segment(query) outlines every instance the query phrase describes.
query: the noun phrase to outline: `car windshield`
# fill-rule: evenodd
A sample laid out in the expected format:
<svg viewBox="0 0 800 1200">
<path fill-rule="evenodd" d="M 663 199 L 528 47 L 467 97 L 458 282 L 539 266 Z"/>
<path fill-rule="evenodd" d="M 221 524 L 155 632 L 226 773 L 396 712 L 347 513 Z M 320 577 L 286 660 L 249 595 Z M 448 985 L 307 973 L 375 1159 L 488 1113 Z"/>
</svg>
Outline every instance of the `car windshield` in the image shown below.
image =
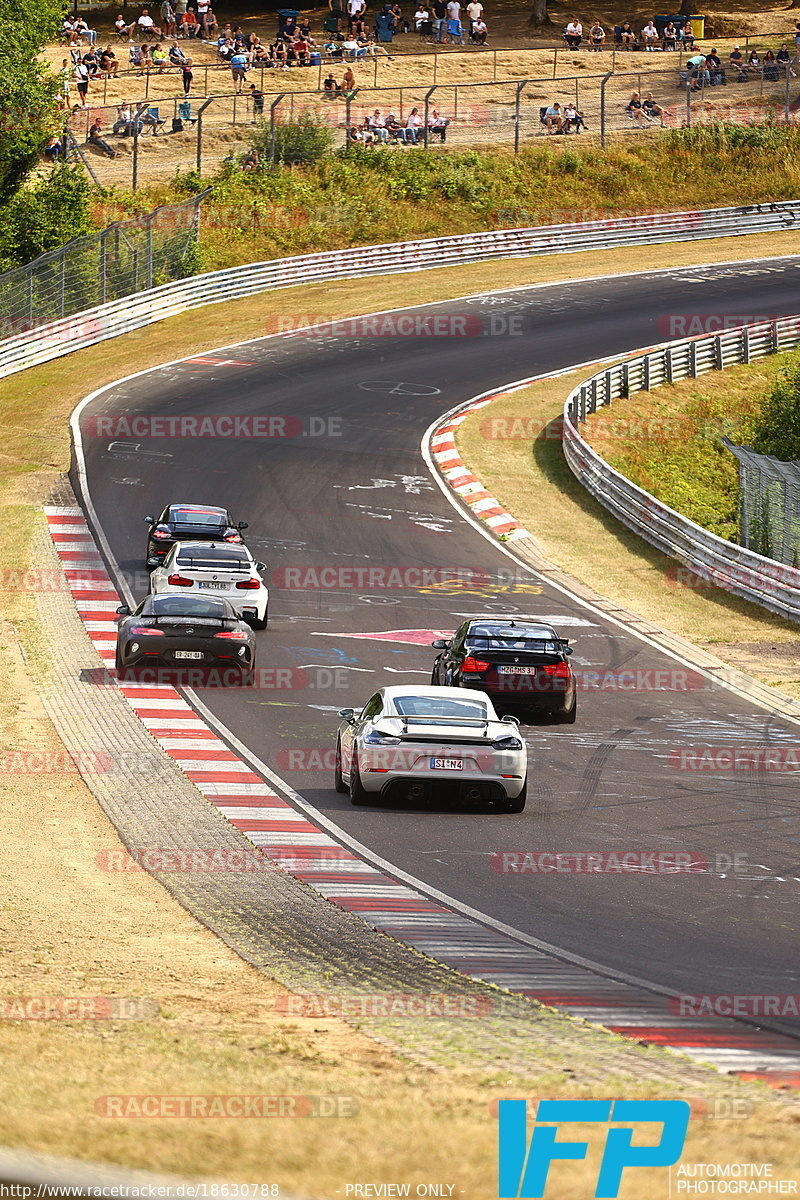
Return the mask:
<svg viewBox="0 0 800 1200">
<path fill-rule="evenodd" d="M 526 626 L 512 626 L 505 624 L 482 623 L 471 626 L 466 636 L 466 643 L 470 648 L 491 649 L 544 649 L 551 651 L 558 649 L 558 638 L 552 627 L 530 625 Z"/>
<path fill-rule="evenodd" d="M 177 524 L 216 527 L 226 526 L 228 522 L 228 515 L 223 510 L 213 509 L 181 507 L 174 506 L 170 510 L 169 517 L 170 523 Z"/>
<path fill-rule="evenodd" d="M 160 616 L 192 616 L 222 619 L 232 616 L 233 612 L 226 601 L 216 598 L 194 597 L 186 595 L 169 595 L 152 596 L 144 610 L 147 615 Z"/>
<path fill-rule="evenodd" d="M 456 723 L 460 719 L 478 720 L 487 720 L 487 709 L 486 704 L 476 699 L 441 698 L 437 696 L 396 696 L 393 702 L 396 713 L 403 716 L 442 718 L 453 718 Z"/>
</svg>

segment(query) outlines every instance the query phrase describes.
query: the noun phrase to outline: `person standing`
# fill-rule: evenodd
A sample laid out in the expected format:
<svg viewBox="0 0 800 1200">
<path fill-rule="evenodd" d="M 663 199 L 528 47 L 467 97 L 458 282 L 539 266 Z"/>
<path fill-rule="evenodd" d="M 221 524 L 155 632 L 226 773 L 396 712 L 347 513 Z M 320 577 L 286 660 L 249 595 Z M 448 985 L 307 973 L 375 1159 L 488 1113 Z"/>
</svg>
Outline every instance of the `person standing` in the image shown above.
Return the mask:
<svg viewBox="0 0 800 1200">
<path fill-rule="evenodd" d="M 474 23 L 482 18 L 484 8 L 480 0 L 471 0 L 466 6 L 466 11 L 469 23 L 469 32 L 471 35 Z"/>
<path fill-rule="evenodd" d="M 248 56 L 242 51 L 238 51 L 231 56 L 229 61 L 231 69 L 233 83 L 236 94 L 241 94 L 248 64 Z"/>
<path fill-rule="evenodd" d="M 434 24 L 436 40 L 439 44 L 443 41 L 446 35 L 447 25 L 447 7 L 446 0 L 434 0 L 433 6 Z"/>
<path fill-rule="evenodd" d="M 180 66 L 184 96 L 188 96 L 193 82 L 192 59 L 186 57 L 182 60 Z"/>
<path fill-rule="evenodd" d="M 249 84 L 249 91 L 253 109 L 253 124 L 263 118 L 264 106 L 264 93 L 253 84 Z"/>
<path fill-rule="evenodd" d="M 83 109 L 88 108 L 87 100 L 89 85 L 89 70 L 81 60 L 74 64 L 73 71 L 73 75 L 80 100 L 80 105 Z"/>
</svg>

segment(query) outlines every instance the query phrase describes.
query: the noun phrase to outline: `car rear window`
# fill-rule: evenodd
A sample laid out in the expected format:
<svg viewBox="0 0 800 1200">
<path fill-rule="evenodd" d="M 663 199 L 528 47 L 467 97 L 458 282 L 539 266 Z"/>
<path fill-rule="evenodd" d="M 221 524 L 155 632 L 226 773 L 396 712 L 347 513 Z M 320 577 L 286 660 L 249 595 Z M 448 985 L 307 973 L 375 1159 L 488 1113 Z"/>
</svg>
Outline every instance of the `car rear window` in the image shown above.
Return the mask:
<svg viewBox="0 0 800 1200">
<path fill-rule="evenodd" d="M 476 700 L 452 699 L 427 696 L 403 696 L 394 698 L 394 708 L 399 715 L 404 716 L 445 718 L 462 719 L 476 719 L 485 720 L 487 716 L 486 704 Z"/>
<path fill-rule="evenodd" d="M 214 598 L 197 597 L 185 595 L 159 595 L 151 598 L 147 611 L 147 615 L 192 616 L 222 619 L 230 616 L 232 611 L 226 601 Z"/>
<path fill-rule="evenodd" d="M 176 561 L 176 565 L 181 569 L 216 569 L 240 571 L 249 571 L 251 564 L 249 556 L 245 551 L 226 547 L 217 552 L 210 548 L 194 553 L 181 552 Z"/>
<path fill-rule="evenodd" d="M 170 522 L 174 524 L 182 524 L 215 527 L 227 526 L 228 522 L 226 513 L 219 510 L 183 508 L 173 507 L 170 511 Z"/>
<path fill-rule="evenodd" d="M 556 651 L 559 647 L 558 637 L 552 627 L 538 626 L 512 626 L 483 623 L 471 627 L 466 636 L 466 645 L 471 648 L 490 649 L 518 649 L 536 651 Z"/>
</svg>

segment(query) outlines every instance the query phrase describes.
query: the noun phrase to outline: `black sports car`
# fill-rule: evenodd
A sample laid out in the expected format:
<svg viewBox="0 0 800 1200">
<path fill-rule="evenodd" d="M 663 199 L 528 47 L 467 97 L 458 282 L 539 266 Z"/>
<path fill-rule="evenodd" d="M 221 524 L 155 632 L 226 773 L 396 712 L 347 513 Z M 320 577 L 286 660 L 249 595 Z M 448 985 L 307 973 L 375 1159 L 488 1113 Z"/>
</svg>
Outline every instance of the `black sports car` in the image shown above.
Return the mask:
<svg viewBox="0 0 800 1200">
<path fill-rule="evenodd" d="M 144 518 L 150 527 L 148 532 L 146 558 L 148 567 L 158 566 L 175 542 L 187 540 L 216 540 L 240 544 L 243 540 L 241 532 L 248 527 L 246 522 L 235 523 L 227 509 L 212 506 L 188 504 L 172 504 L 165 507 L 159 518 L 149 515 Z"/>
<path fill-rule="evenodd" d="M 554 717 L 565 723 L 575 723 L 577 711 L 575 680 L 567 658 L 573 652 L 567 640 L 559 637 L 553 628 L 532 618 L 472 617 L 461 625 L 451 640 L 437 639 L 431 646 L 441 651 L 434 663 L 431 684 L 478 689 L 487 693 L 497 705 L 509 708 L 523 708 Z"/>
<path fill-rule="evenodd" d="M 218 597 L 188 596 L 172 594 L 148 595 L 132 613 L 126 604 L 116 608 L 121 617 L 118 628 L 115 666 L 118 673 L 144 665 L 171 668 L 214 668 L 221 673 L 221 681 L 233 683 L 251 676 L 255 665 L 256 643 L 255 635 L 249 625 L 240 619 L 228 601 Z"/>
</svg>

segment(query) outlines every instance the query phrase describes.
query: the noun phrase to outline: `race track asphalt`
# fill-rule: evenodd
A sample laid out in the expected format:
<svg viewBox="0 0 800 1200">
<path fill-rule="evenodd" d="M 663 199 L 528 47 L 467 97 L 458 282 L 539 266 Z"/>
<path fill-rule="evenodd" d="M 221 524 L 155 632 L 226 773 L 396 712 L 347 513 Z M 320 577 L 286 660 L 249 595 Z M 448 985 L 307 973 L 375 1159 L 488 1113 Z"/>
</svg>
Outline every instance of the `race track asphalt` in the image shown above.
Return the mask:
<svg viewBox="0 0 800 1200">
<path fill-rule="evenodd" d="M 761 770 L 682 770 L 680 752 L 697 747 L 798 747 L 798 729 L 702 677 L 680 691 L 686 668 L 598 612 L 521 570 L 460 517 L 431 479 L 420 452 L 420 438 L 435 416 L 481 392 L 532 375 L 666 340 L 669 314 L 718 313 L 764 316 L 800 310 L 800 259 L 661 272 L 507 292 L 425 307 L 475 336 L 372 336 L 357 326 L 336 337 L 299 335 L 251 342 L 149 372 L 106 388 L 81 414 L 89 492 L 120 572 L 144 595 L 144 515 L 171 501 L 221 503 L 249 522 L 248 543 L 267 567 L 272 589 L 270 627 L 259 635 L 259 667 L 280 669 L 255 690 L 208 688 L 198 693 L 220 722 L 318 809 L 389 863 L 492 918 L 603 965 L 664 987 L 695 993 L 788 993 L 800 991 L 800 795 L 795 774 Z M 576 725 L 526 725 L 530 776 L 528 808 L 519 816 L 393 807 L 356 808 L 333 791 L 330 763 L 339 707 L 362 704 L 382 683 L 428 682 L 434 654 L 424 632 L 402 641 L 394 631 L 449 631 L 473 612 L 536 613 L 573 640 L 576 671 L 636 671 L 634 690 L 581 691 Z M 496 868 L 503 851 L 686 851 L 709 860 L 709 870 L 695 873 L 504 873 Z M 118 435 L 117 417 L 286 416 L 288 436 L 231 438 Z M 355 568 L 400 571 L 399 586 L 364 586 Z M 455 571 L 474 573 L 474 588 L 446 584 Z M 668 268 L 670 247 L 646 250 Z M 412 572 L 422 567 L 435 573 L 421 581 Z"/>
</svg>

